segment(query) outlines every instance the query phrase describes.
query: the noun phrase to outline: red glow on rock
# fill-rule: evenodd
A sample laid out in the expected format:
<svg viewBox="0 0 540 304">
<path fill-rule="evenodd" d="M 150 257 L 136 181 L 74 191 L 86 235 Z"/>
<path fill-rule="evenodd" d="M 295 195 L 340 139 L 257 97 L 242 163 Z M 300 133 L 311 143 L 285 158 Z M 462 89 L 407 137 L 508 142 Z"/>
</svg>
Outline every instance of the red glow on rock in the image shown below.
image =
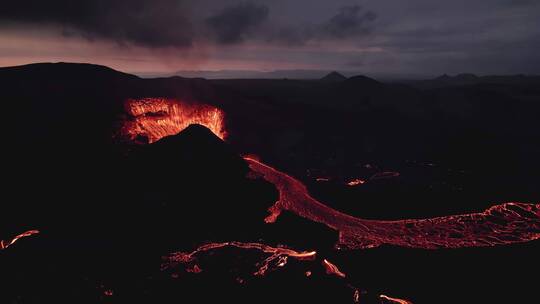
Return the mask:
<svg viewBox="0 0 540 304">
<path fill-rule="evenodd" d="M 197 274 L 202 272 L 201 268 L 197 265 L 196 264 L 191 267 L 187 268 L 186 271 L 190 273 L 194 273 Z"/>
<path fill-rule="evenodd" d="M 174 135 L 182 131 L 190 125 L 195 124 L 203 125 L 210 130 L 220 138 L 225 140 L 226 136 L 224 124 L 225 120 L 224 112 L 216 107 L 208 105 L 195 103 L 189 103 L 175 99 L 165 98 L 145 98 L 141 99 L 128 99 L 125 103 L 126 112 L 132 117 L 124 123 L 121 134 L 134 141 L 140 138 L 146 138 L 148 143 L 154 142 L 164 137 Z"/>
<path fill-rule="evenodd" d="M 18 235 L 8 241 L 2 240 L 0 240 L 0 250 L 6 249 L 7 248 L 11 246 L 19 240 L 19 239 L 31 236 L 35 234 L 37 234 L 40 232 L 37 230 L 31 230 L 26 232 L 25 232 Z"/>
<path fill-rule="evenodd" d="M 345 278 L 346 276 L 346 274 L 340 271 L 340 269 L 334 264 L 330 262 L 326 259 L 324 259 L 322 263 L 326 271 L 326 274 L 331 275 L 333 275 L 341 278 Z"/>
<path fill-rule="evenodd" d="M 400 299 L 391 297 L 384 295 L 380 295 L 379 298 L 381 299 L 382 303 L 387 303 L 404 304 L 413 304 L 413 303 L 407 300 Z"/>
</svg>

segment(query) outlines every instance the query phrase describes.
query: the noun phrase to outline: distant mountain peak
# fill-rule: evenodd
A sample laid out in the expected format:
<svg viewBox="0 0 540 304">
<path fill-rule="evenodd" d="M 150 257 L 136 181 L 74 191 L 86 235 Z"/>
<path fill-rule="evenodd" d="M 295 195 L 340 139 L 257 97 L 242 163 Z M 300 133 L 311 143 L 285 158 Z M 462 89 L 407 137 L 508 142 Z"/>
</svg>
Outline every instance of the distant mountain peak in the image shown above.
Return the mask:
<svg viewBox="0 0 540 304">
<path fill-rule="evenodd" d="M 471 73 L 461 73 L 463 74 L 459 74 L 454 78 L 465 80 L 476 80 L 480 78 L 476 75 Z"/>
<path fill-rule="evenodd" d="M 347 80 L 347 77 L 335 71 L 334 71 L 321 78 L 321 81 L 330 82 L 339 82 Z"/>
<path fill-rule="evenodd" d="M 448 74 L 444 74 L 434 79 L 441 81 L 441 80 L 445 81 L 452 80 L 476 80 L 480 78 L 476 75 L 471 73 L 462 73 L 455 76 L 449 76 Z"/>
<path fill-rule="evenodd" d="M 378 86 L 382 84 L 376 80 L 366 76 L 362 75 L 357 75 L 359 76 L 354 76 L 347 79 L 347 83 L 355 84 L 357 85 L 361 85 Z"/>
<path fill-rule="evenodd" d="M 451 77 L 447 74 L 444 74 L 436 78 L 434 79 L 436 80 L 449 80 L 453 78 Z"/>
</svg>

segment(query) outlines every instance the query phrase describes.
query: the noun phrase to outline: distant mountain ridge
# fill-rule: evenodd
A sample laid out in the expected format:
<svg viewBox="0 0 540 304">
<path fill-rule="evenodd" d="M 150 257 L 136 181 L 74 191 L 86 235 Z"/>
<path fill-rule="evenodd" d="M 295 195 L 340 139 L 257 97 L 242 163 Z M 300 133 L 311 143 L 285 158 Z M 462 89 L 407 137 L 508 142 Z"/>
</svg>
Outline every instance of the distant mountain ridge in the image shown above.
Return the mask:
<svg viewBox="0 0 540 304">
<path fill-rule="evenodd" d="M 291 70 L 258 71 L 248 70 L 227 70 L 205 71 L 178 71 L 173 75 L 178 75 L 183 77 L 196 78 L 219 79 L 320 79 L 332 72 L 329 70 L 315 70 L 293 69 Z"/>
<path fill-rule="evenodd" d="M 480 76 L 470 73 L 464 73 L 453 76 L 445 74 L 433 79 L 406 82 L 420 88 L 428 89 L 452 86 L 461 86 L 483 84 L 500 84 L 523 85 L 540 84 L 540 76 L 532 75 L 496 75 Z"/>
</svg>

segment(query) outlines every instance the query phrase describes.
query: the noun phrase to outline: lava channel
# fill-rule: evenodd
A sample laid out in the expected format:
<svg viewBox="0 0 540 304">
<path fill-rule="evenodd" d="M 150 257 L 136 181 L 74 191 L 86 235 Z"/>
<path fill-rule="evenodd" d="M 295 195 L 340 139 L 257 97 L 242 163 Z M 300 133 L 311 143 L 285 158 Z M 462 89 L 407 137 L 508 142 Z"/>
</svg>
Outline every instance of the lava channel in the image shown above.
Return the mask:
<svg viewBox="0 0 540 304">
<path fill-rule="evenodd" d="M 413 303 L 407 300 L 396 298 L 391 297 L 384 295 L 380 295 L 379 297 L 383 302 L 381 303 L 387 303 L 404 304 L 411 304 Z"/>
<path fill-rule="evenodd" d="M 327 275 L 333 275 L 341 278 L 345 278 L 346 276 L 346 274 L 341 271 L 340 270 L 336 265 L 326 259 L 323 259 L 322 264 L 325 269 Z"/>
<path fill-rule="evenodd" d="M 259 251 L 269 255 L 266 259 L 257 265 L 258 269 L 253 275 L 258 276 L 264 276 L 274 263 L 277 267 L 285 266 L 289 257 L 299 260 L 308 260 L 313 261 L 316 257 L 316 251 L 296 251 L 288 248 L 280 247 L 274 247 L 259 243 L 251 243 L 235 242 L 211 243 L 200 246 L 190 253 L 182 252 L 173 253 L 163 258 L 165 262 L 162 265 L 162 270 L 173 268 L 179 265 L 183 265 L 186 267 L 185 271 L 192 273 L 200 273 L 202 270 L 196 262 L 197 260 L 197 255 L 210 251 L 226 247 L 234 247 L 244 249 L 258 250 Z"/>
<path fill-rule="evenodd" d="M 152 143 L 164 137 L 174 135 L 180 132 L 192 124 L 197 124 L 202 125 L 209 129 L 220 138 L 223 140 L 226 138 L 225 126 L 225 116 L 223 111 L 215 107 L 208 105 L 196 103 L 188 103 L 176 99 L 162 98 L 145 98 L 141 99 L 128 99 L 125 103 L 125 109 L 132 119 L 125 121 L 120 134 L 133 141 L 137 141 L 144 137 L 146 143 Z"/>
<path fill-rule="evenodd" d="M 411 219 L 391 221 L 361 219 L 345 214 L 333 209 L 311 197 L 306 187 L 300 181 L 261 162 L 251 157 L 244 157 L 252 170 L 269 182 L 274 184 L 279 193 L 279 200 L 269 209 L 270 215 L 264 220 L 268 223 L 274 223 L 284 209 L 297 215 L 325 225 L 339 232 L 338 248 L 360 249 L 373 248 L 385 244 L 404 247 L 430 249 L 447 248 L 482 247 L 508 244 L 532 241 L 540 238 L 540 204 L 508 203 L 494 206 L 483 212 L 470 214 L 445 216 L 427 219 Z"/>
<path fill-rule="evenodd" d="M 19 240 L 22 238 L 28 237 L 39 233 L 39 231 L 37 230 L 32 230 L 25 232 L 18 235 L 11 239 L 10 241 L 0 240 L 0 250 L 2 250 L 6 249 L 14 244 Z"/>
</svg>

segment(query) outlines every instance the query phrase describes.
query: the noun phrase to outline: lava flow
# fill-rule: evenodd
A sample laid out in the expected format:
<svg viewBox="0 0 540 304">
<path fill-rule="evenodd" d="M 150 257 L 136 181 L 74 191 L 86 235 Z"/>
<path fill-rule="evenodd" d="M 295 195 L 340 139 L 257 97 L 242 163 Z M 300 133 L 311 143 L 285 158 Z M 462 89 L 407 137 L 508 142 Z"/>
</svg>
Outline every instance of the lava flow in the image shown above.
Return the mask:
<svg viewBox="0 0 540 304">
<path fill-rule="evenodd" d="M 270 215 L 264 220 L 268 223 L 274 223 L 284 209 L 297 215 L 325 225 L 339 232 L 339 241 L 338 246 L 343 248 L 358 249 L 373 248 L 385 244 L 405 247 L 429 249 L 446 248 L 481 247 L 524 242 L 540 239 L 540 204 L 508 203 L 494 206 L 483 212 L 471 214 L 446 216 L 428 219 L 413 219 L 390 221 L 360 219 L 340 212 L 329 207 L 311 197 L 305 185 L 292 177 L 250 157 L 244 157 L 251 169 L 260 175 L 267 181 L 275 185 L 279 193 L 279 200 L 269 209 Z"/>
<path fill-rule="evenodd" d="M 383 299 L 383 303 L 388 303 L 405 304 L 412 304 L 412 302 L 405 300 L 391 297 L 384 295 L 380 295 L 379 297 L 382 301 Z"/>
<path fill-rule="evenodd" d="M 322 262 L 322 264 L 325 269 L 327 274 L 329 275 L 333 275 L 341 278 L 345 278 L 346 276 L 346 274 L 341 271 L 340 270 L 337 266 L 326 259 L 325 258 Z"/>
<path fill-rule="evenodd" d="M 236 247 L 236 248 L 256 250 L 269 255 L 267 258 L 258 265 L 258 270 L 252 275 L 261 276 L 266 274 L 274 262 L 277 267 L 281 267 L 285 266 L 289 257 L 301 260 L 314 260 L 316 256 L 316 251 L 303 251 L 299 252 L 288 248 L 280 247 L 272 247 L 264 244 L 256 243 L 228 242 L 221 243 L 210 243 L 199 247 L 190 253 L 180 252 L 173 253 L 170 255 L 164 258 L 165 262 L 162 266 L 162 269 L 166 269 L 180 265 L 178 264 L 186 265 L 186 272 L 197 273 L 202 271 L 196 263 L 196 256 L 209 251 L 226 247 Z"/>
<path fill-rule="evenodd" d="M 35 234 L 37 234 L 40 232 L 37 230 L 32 230 L 25 232 L 18 235 L 13 238 L 12 240 L 8 241 L 0 240 L 0 250 L 2 250 L 6 249 L 15 243 L 20 239 L 22 238 L 31 236 Z"/>
<path fill-rule="evenodd" d="M 366 183 L 366 181 L 362 179 L 354 179 L 350 181 L 346 184 L 351 187 L 352 187 L 364 184 Z"/>
<path fill-rule="evenodd" d="M 132 140 L 144 138 L 146 142 L 152 143 L 164 137 L 174 135 L 180 132 L 191 124 L 199 124 L 206 127 L 223 140 L 226 136 L 224 125 L 225 120 L 223 111 L 215 107 L 209 105 L 194 103 L 189 103 L 174 99 L 162 98 L 145 98 L 141 99 L 128 99 L 125 103 L 126 112 L 131 116 L 130 120 L 125 122 L 121 132 L 125 136 Z"/>
</svg>

